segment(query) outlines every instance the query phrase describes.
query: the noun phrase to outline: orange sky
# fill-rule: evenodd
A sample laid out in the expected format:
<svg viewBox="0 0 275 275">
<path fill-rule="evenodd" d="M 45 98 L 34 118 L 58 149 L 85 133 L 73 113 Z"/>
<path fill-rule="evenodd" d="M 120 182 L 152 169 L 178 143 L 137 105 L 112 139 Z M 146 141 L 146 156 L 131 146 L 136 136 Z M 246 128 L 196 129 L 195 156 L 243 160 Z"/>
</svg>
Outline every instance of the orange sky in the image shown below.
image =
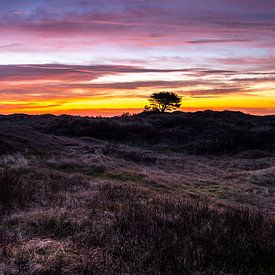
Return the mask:
<svg viewBox="0 0 275 275">
<path fill-rule="evenodd" d="M 44 113 L 111 116 L 127 112 L 133 113 L 140 112 L 147 103 L 150 93 L 164 90 L 176 92 L 183 97 L 182 110 L 193 111 L 207 109 L 222 110 L 226 109 L 237 110 L 255 114 L 274 114 L 275 102 L 274 82 L 270 81 L 267 77 L 271 78 L 272 74 L 257 75 L 257 81 L 248 74 L 244 75 L 234 71 L 220 71 L 187 69 L 169 70 L 142 68 L 135 66 L 100 65 L 96 66 L 76 65 L 2 65 L 0 69 L 6 72 L 6 76 L 0 82 L 1 98 L 0 105 L 2 114 L 19 113 L 39 114 Z M 242 86 L 241 80 L 245 80 Z"/>
</svg>

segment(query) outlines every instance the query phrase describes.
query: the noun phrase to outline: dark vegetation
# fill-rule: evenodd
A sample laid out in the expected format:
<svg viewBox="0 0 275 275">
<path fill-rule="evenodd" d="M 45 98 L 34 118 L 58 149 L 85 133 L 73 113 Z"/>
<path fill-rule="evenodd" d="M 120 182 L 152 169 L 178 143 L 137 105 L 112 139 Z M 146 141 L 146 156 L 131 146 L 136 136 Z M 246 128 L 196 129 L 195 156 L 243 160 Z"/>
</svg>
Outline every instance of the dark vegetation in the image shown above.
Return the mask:
<svg viewBox="0 0 275 275">
<path fill-rule="evenodd" d="M 87 182 L 80 176 L 75 175 L 69 176 L 65 176 L 59 173 L 54 173 L 43 175 L 36 175 L 31 173 L 30 171 L 18 169 L 0 168 L 0 219 L 2 215 L 3 215 L 8 213 L 17 208 L 23 208 L 31 204 L 29 202 L 34 202 L 46 200 L 53 196 L 58 192 L 81 185 L 83 187 L 87 186 Z"/>
<path fill-rule="evenodd" d="M 4 169 L 0 170 L 0 215 L 10 209 L 15 203 L 17 204 L 21 204 L 25 201 L 25 197 L 26 193 L 30 193 L 22 186 L 22 182 L 20 178 L 20 174 L 16 171 L 14 171 L 7 169 Z"/>
<path fill-rule="evenodd" d="M 103 140 L 120 143 L 122 142 L 134 145 L 142 146 L 151 145 L 163 145 L 170 149 L 187 153 L 204 154 L 236 153 L 248 150 L 274 150 L 275 140 L 275 116 L 263 116 L 265 117 L 247 115 L 239 112 L 223 111 L 225 112 L 203 111 L 205 112 L 189 113 L 176 112 L 172 113 L 156 113 L 146 112 L 138 115 L 109 118 L 94 118 L 66 116 L 68 115 L 58 116 L 47 115 L 43 116 L 26 116 L 22 115 L 6 116 L 0 118 L 2 128 L 9 124 L 17 125 L 17 129 L 23 128 L 24 131 L 33 131 L 32 135 L 53 134 L 60 136 L 73 137 L 90 137 Z M 13 145 L 13 137 L 9 134 L 0 134 L 1 145 L 0 146 L 0 152 L 11 150 Z M 19 140 L 19 142 L 26 142 L 26 140 Z"/>
<path fill-rule="evenodd" d="M 158 93 L 153 93 L 148 100 L 150 104 L 150 106 L 146 105 L 144 109 L 145 112 L 159 112 L 174 111 L 180 108 L 181 104 L 182 98 L 176 94 L 172 92 L 160 92 Z"/>
<path fill-rule="evenodd" d="M 16 194 L 15 190 L 22 179 L 17 174 L 14 178 L 9 170 L 1 173 L 1 185 L 9 185 L 11 195 L 0 202 L 18 207 L 29 207 L 34 204 L 42 206 L 48 201 L 52 205 L 53 201 L 52 196 L 61 204 L 59 210 L 43 212 L 30 218 L 26 217 L 9 218 L 0 226 L 0 248 L 2 252 L 1 261 L 9 266 L 9 271 L 20 272 L 26 274 L 78 273 L 87 274 L 97 272 L 134 273 L 171 273 L 184 274 L 192 272 L 201 272 L 258 273 L 263 274 L 275 272 L 275 223 L 272 219 L 254 211 L 242 208 L 214 209 L 206 205 L 189 201 L 176 197 L 155 194 L 133 186 L 107 184 L 99 185 L 92 185 L 88 188 L 94 195 L 88 192 L 79 202 L 73 199 L 73 190 L 75 186 L 79 186 L 79 179 L 75 178 L 67 186 L 64 179 L 53 192 L 47 192 L 43 200 L 38 201 L 28 198 L 26 205 L 22 206 Z M 70 193 L 70 203 L 61 202 L 62 193 L 55 195 L 62 190 Z M 12 248 L 12 244 L 19 242 L 23 233 L 25 245 Z M 49 175 L 49 179 L 44 182 L 44 189 L 48 188 L 49 182 L 55 182 L 53 175 Z M 40 192 L 35 195 L 41 195 L 41 191 L 27 190 L 31 192 Z"/>
<path fill-rule="evenodd" d="M 275 171 L 274 145 L 275 141 L 275 116 L 260 117 L 247 115 L 237 112 L 216 112 L 208 111 L 194 113 L 144 113 L 131 116 L 127 115 L 113 118 L 96 118 L 46 115 L 40 116 L 13 115 L 0 117 L 0 274 L 91 274 L 95 273 L 210 274 L 275 274 L 275 223 L 274 219 Z"/>
</svg>

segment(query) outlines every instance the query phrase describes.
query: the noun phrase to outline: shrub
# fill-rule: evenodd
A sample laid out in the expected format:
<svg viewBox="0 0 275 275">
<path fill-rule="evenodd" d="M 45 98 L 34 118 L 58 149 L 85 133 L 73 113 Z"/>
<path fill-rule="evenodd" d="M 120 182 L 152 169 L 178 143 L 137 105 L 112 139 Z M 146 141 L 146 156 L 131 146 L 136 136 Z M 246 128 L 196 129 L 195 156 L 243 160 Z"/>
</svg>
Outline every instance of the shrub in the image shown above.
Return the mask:
<svg viewBox="0 0 275 275">
<path fill-rule="evenodd" d="M 79 212 L 72 209 L 65 210 L 47 211 L 35 218 L 27 219 L 23 215 L 27 235 L 24 244 L 15 248 L 14 262 L 18 270 L 30 274 L 36 274 L 45 270 L 55 274 L 96 273 L 120 273 L 186 274 L 273 274 L 275 269 L 275 225 L 274 220 L 260 213 L 241 208 L 231 209 L 218 209 L 202 204 L 194 204 L 188 201 L 165 195 L 158 195 L 133 186 L 106 184 L 97 186 L 93 195 L 88 198 L 84 209 Z M 13 243 L 10 235 L 0 230 L 0 237 L 7 246 Z"/>
<path fill-rule="evenodd" d="M 18 188 L 20 188 L 21 183 L 19 174 L 14 171 L 8 169 L 4 169 L 0 171 L 0 205 L 3 211 L 4 211 L 9 207 L 15 202 L 16 202 L 20 199 L 19 196 L 22 195 L 18 192 Z"/>
<path fill-rule="evenodd" d="M 254 171 L 250 177 L 250 181 L 255 184 L 261 186 L 275 186 L 275 167 L 270 167 L 270 168 L 258 170 L 259 171 Z"/>
<path fill-rule="evenodd" d="M 21 206 L 26 204 L 30 200 L 34 193 L 34 186 L 31 181 L 23 182 L 20 171 L 13 169 L 5 168 L 0 170 L 0 213 L 2 212 L 4 213 L 14 206 L 19 205 Z"/>
<path fill-rule="evenodd" d="M 0 163 L 2 166 L 17 169 L 24 169 L 28 168 L 28 161 L 22 154 L 18 153 L 17 154 L 7 155 L 2 156 L 0 159 Z"/>
<path fill-rule="evenodd" d="M 72 175 L 68 176 L 64 176 L 64 174 L 60 173 L 54 173 L 49 175 L 48 175 L 47 179 L 43 182 L 45 188 L 47 192 L 50 196 L 54 193 L 55 193 L 66 190 L 74 190 L 75 187 L 82 186 L 86 186 L 88 185 L 88 181 L 83 175 L 79 174 Z"/>
<path fill-rule="evenodd" d="M 106 236 L 108 251 L 120 259 L 128 270 L 132 272 L 149 272 L 172 273 L 203 271 L 243 272 L 264 270 L 270 271 L 274 268 L 275 256 L 274 238 L 273 233 L 275 228 L 272 222 L 264 219 L 262 215 L 245 210 L 228 210 L 220 213 L 205 206 L 199 205 L 195 206 L 184 202 L 174 202 L 160 199 L 153 202 L 141 204 L 131 203 L 126 204 L 122 211 L 116 213 L 112 231 Z"/>
<path fill-rule="evenodd" d="M 208 206 L 200 204 L 193 204 L 187 201 L 164 196 L 158 196 L 141 193 L 138 189 L 121 186 L 105 185 L 100 191 L 98 201 L 91 205 L 90 222 L 86 224 L 78 241 L 80 246 L 88 249 L 96 246 L 101 248 L 119 264 L 115 272 L 138 273 L 170 273 L 174 274 L 198 272 L 255 273 L 260 272 L 267 273 L 275 270 L 275 238 L 274 234 L 275 226 L 274 220 L 259 213 L 242 208 L 230 209 L 214 209 Z"/>
</svg>

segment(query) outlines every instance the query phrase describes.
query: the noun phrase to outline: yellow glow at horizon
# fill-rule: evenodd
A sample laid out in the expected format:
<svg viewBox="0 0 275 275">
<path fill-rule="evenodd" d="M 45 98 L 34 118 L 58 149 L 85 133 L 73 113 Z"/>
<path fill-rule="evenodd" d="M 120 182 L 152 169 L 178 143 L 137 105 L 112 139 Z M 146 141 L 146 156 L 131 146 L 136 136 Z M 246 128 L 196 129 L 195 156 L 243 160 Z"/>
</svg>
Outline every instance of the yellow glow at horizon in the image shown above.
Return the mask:
<svg viewBox="0 0 275 275">
<path fill-rule="evenodd" d="M 4 89 L 13 88 L 15 86 L 34 84 L 33 89 L 29 92 L 22 95 L 14 93 L 7 94 L 3 94 L 0 100 L 0 105 L 4 106 L 4 111 L 0 112 L 11 113 L 19 112 L 30 113 L 69 113 L 73 110 L 74 111 L 89 110 L 93 111 L 107 109 L 114 110 L 125 109 L 138 109 L 142 110 L 148 103 L 148 99 L 151 93 L 165 90 L 174 92 L 183 96 L 182 105 L 182 111 L 184 108 L 199 109 L 223 109 L 254 108 L 256 109 L 275 108 L 275 82 L 271 81 L 253 84 L 247 87 L 252 92 L 243 93 L 221 94 L 211 95 L 211 89 L 215 88 L 212 83 L 207 84 L 193 83 L 182 87 L 162 88 L 158 86 L 134 89 L 104 88 L 104 84 L 101 88 L 69 87 L 62 89 L 55 83 L 64 82 L 57 80 L 41 80 L 30 81 L 0 82 Z M 159 81 L 171 81 L 171 85 L 175 81 L 192 80 L 194 77 L 186 76 L 183 72 L 163 73 L 124 73 L 106 76 L 84 83 L 97 84 L 128 83 L 134 82 Z M 192 90 L 200 91 L 198 96 L 192 96 Z M 68 84 L 78 84 L 73 81 Z M 49 85 L 44 88 L 44 83 Z"/>
<path fill-rule="evenodd" d="M 114 109 L 142 109 L 148 102 L 146 98 L 133 97 L 129 98 L 125 97 L 116 97 L 114 98 L 96 98 L 96 100 L 89 98 L 77 98 L 57 100 L 49 100 L 9 101 L 1 101 L 0 104 L 10 106 L 12 111 L 18 109 L 18 112 L 38 113 L 39 111 L 44 112 L 66 112 L 66 110 L 80 110 Z M 184 97 L 182 103 L 182 109 L 187 108 L 206 108 L 204 109 L 213 108 L 223 109 L 248 108 L 275 108 L 275 94 L 272 97 L 242 96 L 231 95 L 231 96 L 212 98 L 204 98 Z"/>
</svg>

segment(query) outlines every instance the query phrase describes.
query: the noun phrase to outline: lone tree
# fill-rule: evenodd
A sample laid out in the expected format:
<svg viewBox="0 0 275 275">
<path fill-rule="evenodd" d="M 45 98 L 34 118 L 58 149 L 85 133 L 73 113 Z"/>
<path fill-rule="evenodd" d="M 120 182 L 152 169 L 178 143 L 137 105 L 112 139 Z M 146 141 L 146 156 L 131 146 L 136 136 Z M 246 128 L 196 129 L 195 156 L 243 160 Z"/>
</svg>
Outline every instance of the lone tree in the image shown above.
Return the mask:
<svg viewBox="0 0 275 275">
<path fill-rule="evenodd" d="M 154 111 L 159 112 L 172 111 L 177 109 L 180 108 L 182 98 L 176 94 L 172 92 L 161 92 L 157 93 L 153 93 L 148 100 L 150 103 L 149 107 L 148 105 L 145 106 L 144 111 Z"/>
</svg>

